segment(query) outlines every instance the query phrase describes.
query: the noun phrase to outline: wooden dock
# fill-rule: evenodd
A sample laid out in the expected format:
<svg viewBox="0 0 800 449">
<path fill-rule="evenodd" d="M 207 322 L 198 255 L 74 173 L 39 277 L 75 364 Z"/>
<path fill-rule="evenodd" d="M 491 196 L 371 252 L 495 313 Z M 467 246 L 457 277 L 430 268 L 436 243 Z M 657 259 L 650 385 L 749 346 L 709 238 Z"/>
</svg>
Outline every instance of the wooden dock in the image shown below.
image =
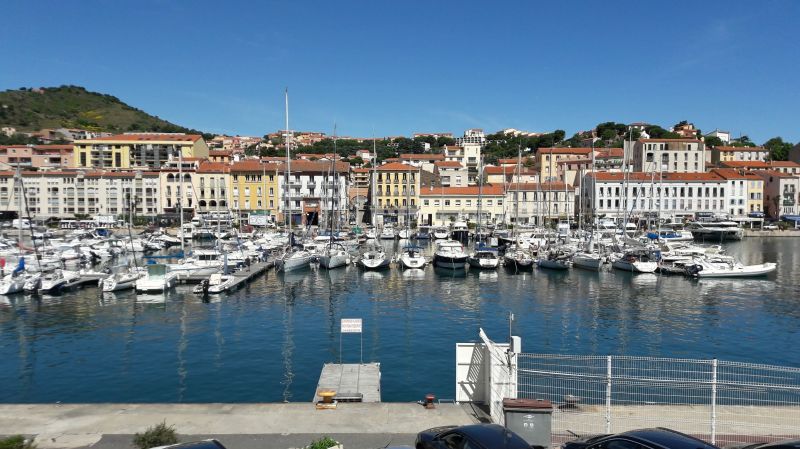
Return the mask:
<svg viewBox="0 0 800 449">
<path fill-rule="evenodd" d="M 265 262 L 258 262 L 244 267 L 233 273 L 234 279 L 235 277 L 234 285 L 230 290 L 234 290 L 238 288 L 244 283 L 250 282 L 257 276 L 263 273 L 274 266 L 274 261 L 267 261 Z M 179 279 L 181 283 L 199 283 L 209 278 L 209 275 L 189 275 L 187 276 L 180 276 Z"/>
<path fill-rule="evenodd" d="M 381 402 L 380 383 L 381 374 L 380 369 L 380 363 L 347 364 L 327 363 L 323 367 L 314 396 L 314 403 L 322 401 L 319 392 L 325 390 L 332 390 L 336 392 L 334 399 L 338 402 L 366 402 L 376 403 Z"/>
</svg>

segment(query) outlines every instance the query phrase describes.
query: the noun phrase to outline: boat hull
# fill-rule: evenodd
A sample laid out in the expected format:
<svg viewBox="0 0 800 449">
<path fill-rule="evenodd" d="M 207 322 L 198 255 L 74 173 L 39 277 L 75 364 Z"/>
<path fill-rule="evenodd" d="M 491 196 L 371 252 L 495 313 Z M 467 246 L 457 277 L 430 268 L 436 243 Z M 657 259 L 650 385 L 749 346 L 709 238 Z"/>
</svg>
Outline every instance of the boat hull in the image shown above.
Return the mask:
<svg viewBox="0 0 800 449">
<path fill-rule="evenodd" d="M 407 269 L 422 268 L 425 266 L 426 262 L 425 258 L 420 256 L 421 257 L 410 256 L 407 254 L 405 254 L 400 257 L 399 262 L 400 266 Z"/>
<path fill-rule="evenodd" d="M 553 260 L 545 259 L 539 259 L 536 264 L 541 268 L 559 270 L 565 270 L 569 269 L 570 265 L 568 261 Z"/>
<path fill-rule="evenodd" d="M 487 258 L 483 258 L 469 257 L 468 262 L 471 268 L 479 269 L 484 270 L 491 270 L 496 269 L 499 265 L 499 259 L 495 258 L 491 259 Z"/>
<path fill-rule="evenodd" d="M 632 262 L 621 260 L 617 260 L 612 262 L 612 266 L 616 269 L 629 272 L 636 273 L 654 273 L 658 267 L 658 264 L 655 262 L 646 262 L 638 261 Z"/>
<path fill-rule="evenodd" d="M 350 263 L 350 258 L 346 255 L 336 254 L 334 255 L 324 255 L 319 257 L 320 266 L 321 266 L 327 269 L 332 269 L 345 266 Z"/>
<path fill-rule="evenodd" d="M 765 263 L 760 265 L 745 266 L 731 269 L 710 269 L 706 268 L 697 272 L 695 276 L 699 278 L 731 278 L 754 277 L 765 276 L 776 270 L 776 263 Z"/>
<path fill-rule="evenodd" d="M 435 254 L 434 258 L 434 262 L 435 266 L 442 268 L 456 270 L 461 270 L 465 269 L 467 262 L 467 256 L 447 256 Z"/>
<path fill-rule="evenodd" d="M 594 271 L 598 271 L 602 265 L 603 261 L 600 257 L 577 255 L 573 257 L 573 267 L 580 268 Z"/>
</svg>

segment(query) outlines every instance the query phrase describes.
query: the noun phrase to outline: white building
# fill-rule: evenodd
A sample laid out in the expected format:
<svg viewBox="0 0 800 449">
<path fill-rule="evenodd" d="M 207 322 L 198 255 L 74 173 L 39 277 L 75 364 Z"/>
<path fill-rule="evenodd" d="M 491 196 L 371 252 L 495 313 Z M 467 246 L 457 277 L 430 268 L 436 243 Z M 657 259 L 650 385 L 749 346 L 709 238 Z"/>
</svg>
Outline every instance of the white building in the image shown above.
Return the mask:
<svg viewBox="0 0 800 449">
<path fill-rule="evenodd" d="M 722 162 L 743 161 L 766 161 L 769 156 L 769 150 L 762 147 L 741 147 L 719 146 L 711 148 L 708 152 L 711 164 L 718 165 Z"/>
<path fill-rule="evenodd" d="M 348 209 L 348 197 L 349 163 L 337 162 L 335 172 L 331 162 L 326 162 L 299 160 L 292 160 L 291 165 L 291 172 L 288 184 L 286 180 L 286 166 L 281 167 L 279 173 L 279 185 L 280 211 L 285 214 L 287 209 L 291 212 L 293 223 L 298 224 L 316 225 L 322 223 L 323 215 L 337 209 L 341 211 Z"/>
<path fill-rule="evenodd" d="M 542 225 L 560 221 L 568 221 L 574 219 L 575 191 L 573 187 L 560 182 L 550 183 L 514 183 L 509 185 L 506 194 L 506 215 L 508 223 L 516 223 Z"/>
<path fill-rule="evenodd" d="M 728 131 L 724 131 L 717 129 L 715 129 L 715 130 L 707 134 L 705 134 L 705 137 L 718 137 L 722 142 L 727 143 L 725 144 L 730 143 L 731 137 L 730 132 Z"/>
<path fill-rule="evenodd" d="M 27 208 L 33 219 L 62 218 L 74 218 L 75 214 L 96 215 L 118 215 L 127 214 L 133 207 L 134 215 L 147 216 L 154 216 L 162 212 L 159 197 L 159 174 L 155 172 L 106 172 L 96 171 L 82 172 L 38 171 L 40 172 L 22 172 L 22 178 L 25 189 L 25 197 L 23 203 L 27 202 Z M 16 187 L 13 172 L 0 172 L 0 207 L 4 210 L 17 210 L 21 191 Z"/>
<path fill-rule="evenodd" d="M 633 172 L 658 173 L 697 173 L 706 171 L 706 163 L 705 146 L 703 142 L 697 139 L 640 139 L 633 143 L 632 149 L 626 141 L 625 145 L 631 151 L 627 153 L 633 160 Z"/>
<path fill-rule="evenodd" d="M 590 217 L 593 207 L 598 217 L 622 219 L 627 215 L 634 219 L 642 219 L 658 215 L 662 218 L 671 218 L 675 220 L 694 217 L 695 212 L 709 212 L 723 214 L 728 212 L 728 181 L 713 173 L 665 173 L 661 174 L 637 172 L 627 173 L 627 184 L 625 172 L 596 172 L 585 175 L 582 187 L 584 214 Z"/>
<path fill-rule="evenodd" d="M 486 145 L 486 137 L 484 131 L 481 129 L 469 129 L 465 131 L 463 136 L 455 139 L 457 146 L 462 146 L 468 144 L 478 145 L 482 147 Z"/>
<path fill-rule="evenodd" d="M 420 192 L 420 207 L 418 215 L 418 223 L 437 226 L 446 226 L 459 219 L 467 219 L 472 222 L 477 222 L 478 218 L 479 201 L 481 201 L 480 207 L 481 223 L 498 223 L 503 219 L 505 198 L 502 185 L 485 185 L 481 187 L 476 186 L 460 187 L 423 187 Z"/>
<path fill-rule="evenodd" d="M 438 161 L 434 163 L 435 169 L 434 173 L 438 175 L 442 186 L 447 187 L 467 187 L 468 183 L 468 170 L 461 163 L 454 161 Z"/>
<path fill-rule="evenodd" d="M 770 218 L 777 219 L 785 215 L 796 215 L 800 214 L 800 209 L 797 204 L 800 203 L 800 177 L 794 175 L 773 170 L 763 170 L 754 172 L 764 180 L 764 210 Z"/>
</svg>

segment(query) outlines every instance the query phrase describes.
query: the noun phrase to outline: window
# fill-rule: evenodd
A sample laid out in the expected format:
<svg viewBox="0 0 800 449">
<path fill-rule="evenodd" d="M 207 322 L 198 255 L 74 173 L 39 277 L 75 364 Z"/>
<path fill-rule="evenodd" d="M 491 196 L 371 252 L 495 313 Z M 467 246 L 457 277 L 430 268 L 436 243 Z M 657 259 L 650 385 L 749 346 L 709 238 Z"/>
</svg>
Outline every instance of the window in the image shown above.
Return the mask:
<svg viewBox="0 0 800 449">
<path fill-rule="evenodd" d="M 429 206 L 429 200 L 425 199 L 424 201 L 423 199 L 423 205 L 425 206 Z"/>
</svg>

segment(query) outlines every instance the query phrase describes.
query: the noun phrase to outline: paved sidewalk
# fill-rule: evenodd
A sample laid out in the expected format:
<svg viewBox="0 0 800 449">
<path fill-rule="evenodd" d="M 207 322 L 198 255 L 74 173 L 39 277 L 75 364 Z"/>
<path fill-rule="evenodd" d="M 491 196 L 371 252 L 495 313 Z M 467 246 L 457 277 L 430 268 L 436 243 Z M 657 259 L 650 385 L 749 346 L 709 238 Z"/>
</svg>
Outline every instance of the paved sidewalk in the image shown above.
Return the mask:
<svg viewBox="0 0 800 449">
<path fill-rule="evenodd" d="M 384 447 L 388 444 L 412 444 L 414 435 L 422 429 L 449 424 L 459 425 L 472 423 L 480 420 L 469 405 L 439 404 L 435 410 L 428 410 L 415 403 L 341 403 L 336 410 L 316 410 L 312 403 L 289 403 L 285 404 L 6 404 L 0 404 L 0 435 L 20 434 L 35 435 L 39 449 L 89 447 L 130 448 L 131 435 L 163 421 L 175 427 L 179 434 L 192 436 L 182 438 L 183 441 L 214 436 L 232 449 L 301 447 L 324 435 L 340 436 L 347 449 Z"/>
</svg>

